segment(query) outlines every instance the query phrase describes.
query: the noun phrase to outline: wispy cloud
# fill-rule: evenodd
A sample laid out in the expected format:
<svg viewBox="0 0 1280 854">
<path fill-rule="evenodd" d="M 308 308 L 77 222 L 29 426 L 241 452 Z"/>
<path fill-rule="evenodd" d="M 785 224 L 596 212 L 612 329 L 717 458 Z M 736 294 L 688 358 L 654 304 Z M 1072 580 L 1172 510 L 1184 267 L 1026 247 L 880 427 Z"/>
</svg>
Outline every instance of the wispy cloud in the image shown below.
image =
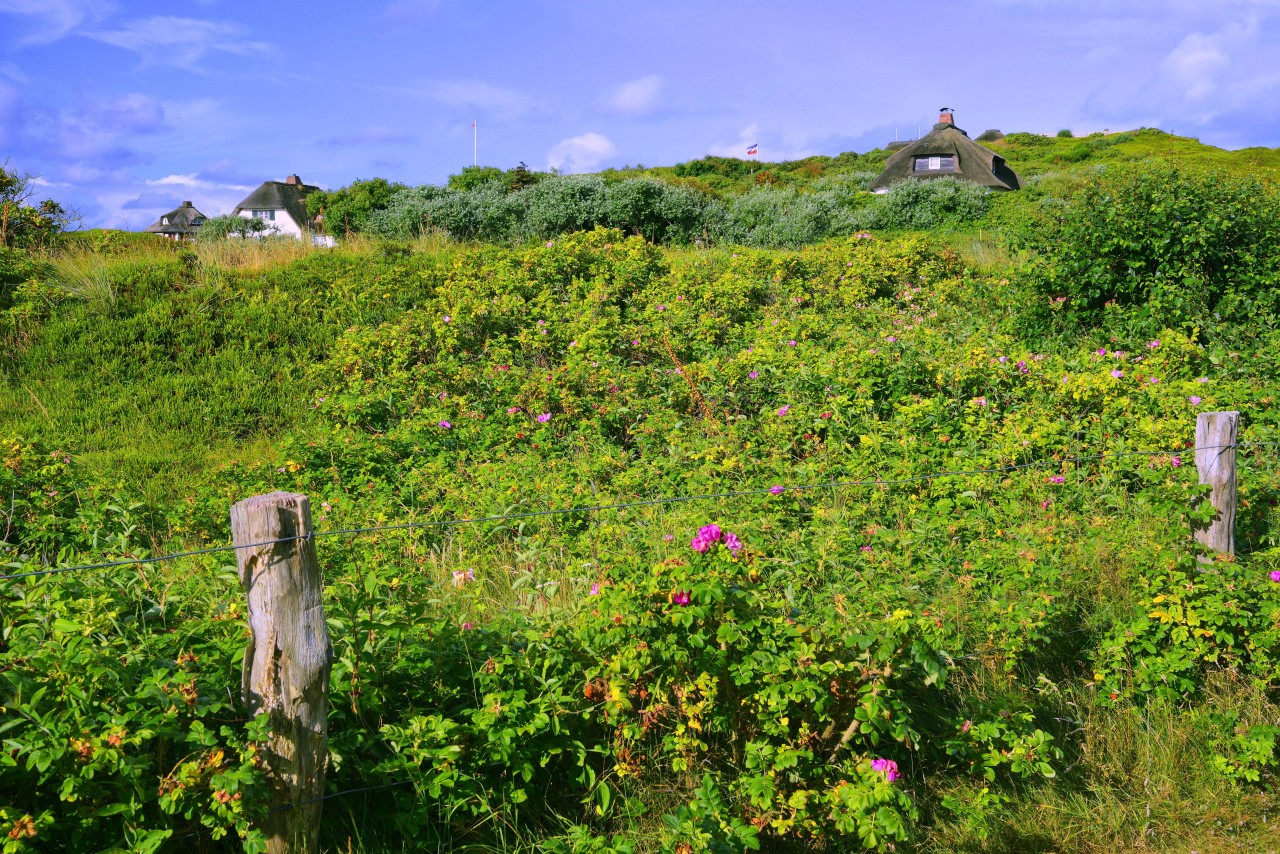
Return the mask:
<svg viewBox="0 0 1280 854">
<path fill-rule="evenodd" d="M 419 25 L 433 19 L 440 10 L 441 3 L 437 0 L 399 0 L 387 7 L 375 21 L 375 25 L 384 30 L 390 30 L 401 27 Z"/>
<path fill-rule="evenodd" d="M 565 139 L 557 143 L 548 151 L 547 160 L 549 167 L 567 173 L 575 173 L 593 171 L 607 158 L 617 153 L 617 148 L 608 138 L 598 132 L 589 132 Z"/>
<path fill-rule="evenodd" d="M 114 4 L 105 0 L 0 0 L 0 13 L 5 13 L 23 18 L 27 25 L 27 32 L 20 41 L 25 44 L 47 44 L 58 40 L 87 24 L 93 24 L 103 19 L 115 9 Z"/>
<path fill-rule="evenodd" d="M 270 43 L 248 39 L 244 28 L 238 25 L 198 19 L 168 16 L 155 16 L 128 22 L 117 29 L 88 31 L 83 34 L 93 39 L 137 53 L 146 65 L 168 64 L 192 71 L 200 71 L 200 61 L 215 52 L 241 56 L 267 54 L 271 49 Z"/>
<path fill-rule="evenodd" d="M 327 144 L 337 146 L 366 146 L 408 144 L 416 141 L 416 137 L 406 131 L 378 126 L 372 126 L 353 132 L 334 135 L 326 140 Z"/>
<path fill-rule="evenodd" d="M 172 174 L 156 179 L 149 179 L 145 181 L 146 185 L 152 187 L 178 187 L 192 189 L 208 189 L 246 191 L 254 189 L 252 185 L 240 185 L 224 183 L 201 177 L 199 173 L 189 173 L 187 174 Z"/>
<path fill-rule="evenodd" d="M 652 112 L 661 105 L 665 81 L 660 75 L 649 75 L 614 86 L 605 92 L 602 99 L 605 106 L 615 112 L 630 115 L 642 115 Z"/>
</svg>

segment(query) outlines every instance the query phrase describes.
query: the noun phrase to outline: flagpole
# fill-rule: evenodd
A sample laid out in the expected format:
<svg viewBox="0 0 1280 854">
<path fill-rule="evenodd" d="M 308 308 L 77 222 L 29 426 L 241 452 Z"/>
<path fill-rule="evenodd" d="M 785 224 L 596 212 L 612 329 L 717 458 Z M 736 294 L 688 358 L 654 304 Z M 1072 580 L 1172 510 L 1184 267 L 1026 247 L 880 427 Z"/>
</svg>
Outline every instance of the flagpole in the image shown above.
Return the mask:
<svg viewBox="0 0 1280 854">
<path fill-rule="evenodd" d="M 473 121 L 473 167 L 478 166 L 478 134 L 477 121 Z"/>
</svg>

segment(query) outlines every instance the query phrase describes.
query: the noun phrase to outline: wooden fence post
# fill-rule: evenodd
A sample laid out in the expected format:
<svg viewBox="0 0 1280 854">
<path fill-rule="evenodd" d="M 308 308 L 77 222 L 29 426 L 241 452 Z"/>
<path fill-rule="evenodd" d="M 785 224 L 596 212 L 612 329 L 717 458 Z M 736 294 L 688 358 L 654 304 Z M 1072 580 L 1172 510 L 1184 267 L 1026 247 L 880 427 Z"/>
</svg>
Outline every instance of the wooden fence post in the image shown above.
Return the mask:
<svg viewBox="0 0 1280 854">
<path fill-rule="evenodd" d="M 247 597 L 250 635 L 242 672 L 242 697 L 251 714 L 268 713 L 271 733 L 262 755 L 272 794 L 271 810 L 260 829 L 267 835 L 269 854 L 317 854 L 327 758 L 327 704 L 332 654 L 322 603 L 322 580 L 314 546 L 309 498 L 300 494 L 276 492 L 239 501 L 230 509 L 231 527 L 241 582 Z"/>
<path fill-rule="evenodd" d="M 1213 553 L 1234 554 L 1234 528 L 1237 509 L 1236 446 L 1238 431 L 1239 411 L 1198 413 L 1195 441 L 1199 483 L 1212 485 L 1209 500 L 1216 512 L 1212 520 L 1207 523 L 1193 523 L 1193 538 Z"/>
</svg>

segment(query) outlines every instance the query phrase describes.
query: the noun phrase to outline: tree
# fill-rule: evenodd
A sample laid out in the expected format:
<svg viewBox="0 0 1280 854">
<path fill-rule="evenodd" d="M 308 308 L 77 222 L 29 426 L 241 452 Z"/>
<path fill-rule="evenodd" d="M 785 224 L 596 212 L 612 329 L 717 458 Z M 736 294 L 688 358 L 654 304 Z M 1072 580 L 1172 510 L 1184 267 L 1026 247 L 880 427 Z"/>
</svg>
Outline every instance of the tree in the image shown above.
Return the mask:
<svg viewBox="0 0 1280 854">
<path fill-rule="evenodd" d="M 256 238 L 269 237 L 278 233 L 278 228 L 258 217 L 245 217 L 233 215 L 224 215 L 207 219 L 197 233 L 198 239 L 205 241 L 214 241 L 233 237 L 240 238 Z"/>
<path fill-rule="evenodd" d="M 0 167 L 0 247 L 24 247 L 44 244 L 73 224 L 79 222 L 79 215 L 73 210 L 68 210 L 52 199 L 46 199 L 34 206 L 27 204 L 34 194 L 34 176 L 11 169 L 7 160 Z"/>
<path fill-rule="evenodd" d="M 331 192 L 315 191 L 306 197 L 307 212 L 310 217 L 321 216 L 326 234 L 337 236 L 349 233 L 367 231 L 371 214 L 387 208 L 396 194 L 405 188 L 404 184 L 390 182 L 382 177 L 366 180 L 355 180 L 350 185 Z"/>
</svg>

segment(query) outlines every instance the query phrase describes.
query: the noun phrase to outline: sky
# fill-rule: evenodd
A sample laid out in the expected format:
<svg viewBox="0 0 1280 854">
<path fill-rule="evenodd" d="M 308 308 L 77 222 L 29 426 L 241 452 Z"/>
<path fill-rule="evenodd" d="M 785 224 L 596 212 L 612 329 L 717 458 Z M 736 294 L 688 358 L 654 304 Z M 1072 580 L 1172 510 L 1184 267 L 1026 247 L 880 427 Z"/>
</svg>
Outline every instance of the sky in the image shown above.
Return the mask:
<svg viewBox="0 0 1280 854">
<path fill-rule="evenodd" d="M 929 130 L 941 106 L 954 108 L 957 125 L 970 131 L 1076 132 L 1156 127 L 1224 148 L 1280 147 L 1280 0 L 966 0 L 902 2 L 764 0 L 482 0 L 407 0 L 142 3 L 114 0 L 0 0 L 0 162 L 35 177 L 36 192 L 78 209 L 86 226 L 140 230 L 187 199 L 208 216 L 228 212 L 258 184 L 295 174 L 329 190 L 375 176 L 409 184 L 440 183 L 472 163 L 475 145 L 479 164 L 579 172 L 631 165 L 668 165 L 712 154 L 745 158 L 748 145 L 758 142 L 760 161 L 867 150 Z"/>
</svg>

